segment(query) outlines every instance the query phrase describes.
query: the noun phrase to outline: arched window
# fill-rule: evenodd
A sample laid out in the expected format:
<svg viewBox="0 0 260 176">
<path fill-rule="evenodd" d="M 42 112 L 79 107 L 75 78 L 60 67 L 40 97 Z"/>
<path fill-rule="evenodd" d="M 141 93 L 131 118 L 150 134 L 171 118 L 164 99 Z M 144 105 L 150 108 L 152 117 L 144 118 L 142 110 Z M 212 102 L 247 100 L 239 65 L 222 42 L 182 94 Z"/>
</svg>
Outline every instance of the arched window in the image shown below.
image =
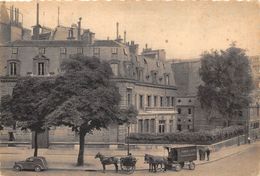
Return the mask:
<svg viewBox="0 0 260 176">
<path fill-rule="evenodd" d="M 17 75 L 17 63 L 15 62 L 10 62 L 9 65 L 10 69 L 9 67 L 9 74 L 12 76 Z"/>
<path fill-rule="evenodd" d="M 20 68 L 20 64 L 19 60 L 8 60 L 7 63 L 7 75 L 11 76 L 15 76 L 19 75 L 20 70 L 19 66 Z"/>
</svg>

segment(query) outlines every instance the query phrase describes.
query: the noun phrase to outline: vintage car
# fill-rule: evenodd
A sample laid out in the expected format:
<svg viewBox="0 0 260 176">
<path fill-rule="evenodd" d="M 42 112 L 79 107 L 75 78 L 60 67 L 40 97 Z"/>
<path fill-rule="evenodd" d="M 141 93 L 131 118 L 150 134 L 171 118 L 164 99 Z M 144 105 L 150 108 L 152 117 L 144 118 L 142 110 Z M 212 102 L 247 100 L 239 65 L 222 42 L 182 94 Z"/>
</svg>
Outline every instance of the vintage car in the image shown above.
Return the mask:
<svg viewBox="0 0 260 176">
<path fill-rule="evenodd" d="M 15 162 L 15 163 L 13 168 L 17 171 L 26 170 L 33 170 L 37 172 L 39 172 L 43 170 L 47 170 L 48 169 L 47 164 L 47 162 L 45 158 L 43 157 L 31 157 L 27 158 L 25 161 L 21 161 Z"/>
</svg>

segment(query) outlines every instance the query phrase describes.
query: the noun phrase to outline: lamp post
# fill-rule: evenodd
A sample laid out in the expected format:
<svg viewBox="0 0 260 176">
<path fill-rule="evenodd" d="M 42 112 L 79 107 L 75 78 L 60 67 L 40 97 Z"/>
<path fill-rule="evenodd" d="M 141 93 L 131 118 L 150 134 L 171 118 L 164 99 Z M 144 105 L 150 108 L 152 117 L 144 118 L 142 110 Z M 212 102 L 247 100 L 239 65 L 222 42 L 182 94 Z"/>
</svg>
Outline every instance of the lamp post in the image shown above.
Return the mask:
<svg viewBox="0 0 260 176">
<path fill-rule="evenodd" d="M 129 144 L 129 133 L 130 127 L 130 123 L 127 123 L 127 153 L 128 157 L 130 153 L 129 151 L 130 147 Z"/>
</svg>

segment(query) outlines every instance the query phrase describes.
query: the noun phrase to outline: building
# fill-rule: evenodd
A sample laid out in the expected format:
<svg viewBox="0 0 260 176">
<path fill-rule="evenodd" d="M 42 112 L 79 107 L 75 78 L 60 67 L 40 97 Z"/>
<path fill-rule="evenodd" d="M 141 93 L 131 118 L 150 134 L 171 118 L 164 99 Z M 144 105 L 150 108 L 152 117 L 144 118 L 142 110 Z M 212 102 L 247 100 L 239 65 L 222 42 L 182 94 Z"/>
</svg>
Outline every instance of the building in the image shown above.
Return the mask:
<svg viewBox="0 0 260 176">
<path fill-rule="evenodd" d="M 138 53 L 138 46 L 134 41 L 126 42 L 126 31 L 124 34 L 124 41 L 119 35 L 119 24 L 117 24 L 117 35 L 115 40 L 98 40 L 94 38 L 94 33 L 87 29 L 81 29 L 81 17 L 78 24 L 71 27 L 57 26 L 54 30 L 42 27 L 39 23 L 38 14 L 36 24 L 33 28 L 32 40 L 16 40 L 0 46 L 0 62 L 5 64 L 1 65 L 1 74 L 0 85 L 1 89 L 0 96 L 12 93 L 12 89 L 15 85 L 17 77 L 24 76 L 37 76 L 41 77 L 50 76 L 54 76 L 60 73 L 60 65 L 63 59 L 79 54 L 92 57 L 93 56 L 109 62 L 114 74 L 113 78 L 116 82 L 122 97 L 120 105 L 123 108 L 131 105 L 135 105 L 139 112 L 136 124 L 130 124 L 130 133 L 164 133 L 176 131 L 177 127 L 176 113 L 174 108 L 177 89 L 175 85 L 174 75 L 170 64 L 165 61 L 165 53 L 158 49 L 159 56 L 153 57 L 145 50 L 142 55 Z M 93 135 L 88 135 L 85 141 L 98 142 L 124 142 L 126 133 L 125 125 L 114 124 L 107 130 L 95 131 Z M 78 139 L 68 128 L 62 127 L 55 127 L 49 133 L 49 142 L 62 141 L 77 141 Z M 39 7 L 37 4 L 37 9 L 39 12 Z M 164 55 L 160 55 L 161 51 Z"/>
<path fill-rule="evenodd" d="M 11 41 L 20 40 L 26 40 L 30 39 L 30 32 L 32 32 L 28 29 L 24 28 L 21 19 L 23 17 L 22 13 L 20 13 L 19 9 L 12 6 L 11 5 L 10 9 L 6 8 L 5 3 L 6 2 L 2 2 L 1 4 L 0 11 L 0 45 Z"/>
</svg>

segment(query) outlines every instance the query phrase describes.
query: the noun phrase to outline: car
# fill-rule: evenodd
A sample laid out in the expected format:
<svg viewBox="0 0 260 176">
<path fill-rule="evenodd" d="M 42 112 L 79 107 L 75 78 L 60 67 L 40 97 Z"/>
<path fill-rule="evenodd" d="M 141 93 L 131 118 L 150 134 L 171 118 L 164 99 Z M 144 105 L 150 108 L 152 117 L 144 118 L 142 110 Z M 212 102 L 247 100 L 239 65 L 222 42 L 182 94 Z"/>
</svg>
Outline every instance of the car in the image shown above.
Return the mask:
<svg viewBox="0 0 260 176">
<path fill-rule="evenodd" d="M 48 168 L 46 159 L 43 157 L 40 156 L 36 157 L 30 157 L 25 160 L 26 161 L 21 161 L 15 162 L 14 167 L 13 167 L 16 171 L 27 170 L 33 170 L 37 172 L 44 171 L 42 170 L 47 170 Z"/>
</svg>

